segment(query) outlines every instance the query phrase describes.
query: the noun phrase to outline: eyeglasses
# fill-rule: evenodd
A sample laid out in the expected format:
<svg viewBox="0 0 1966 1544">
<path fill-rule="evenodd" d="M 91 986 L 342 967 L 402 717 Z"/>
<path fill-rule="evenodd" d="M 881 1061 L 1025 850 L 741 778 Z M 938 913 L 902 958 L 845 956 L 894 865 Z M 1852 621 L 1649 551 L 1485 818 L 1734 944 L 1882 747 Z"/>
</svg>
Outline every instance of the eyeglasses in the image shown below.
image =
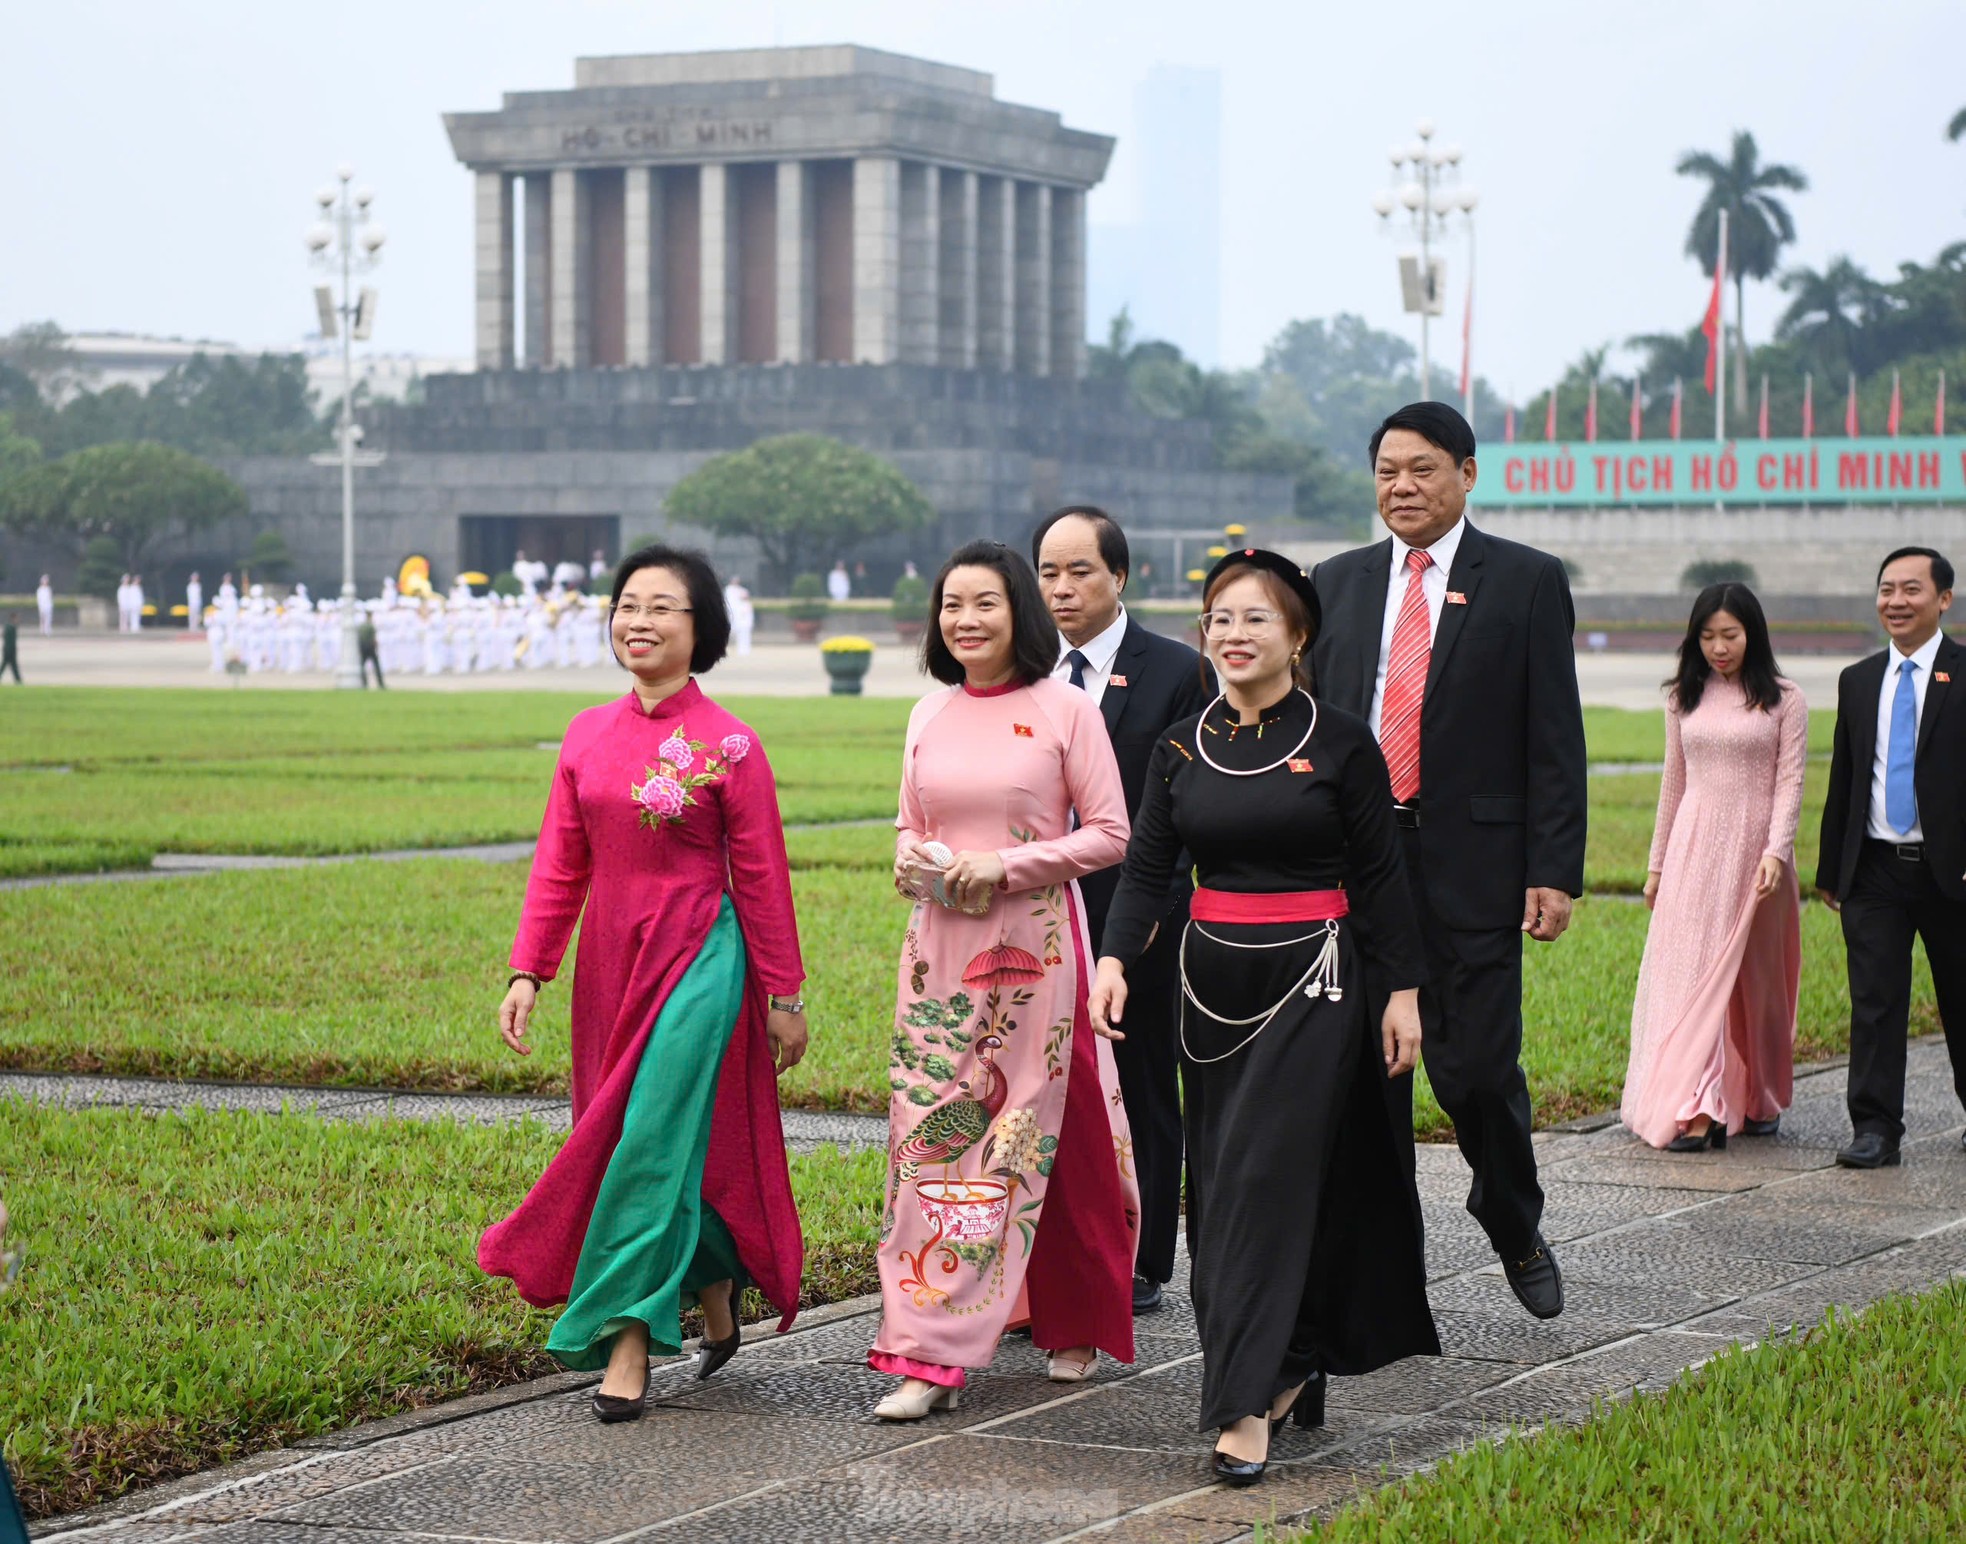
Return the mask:
<svg viewBox="0 0 1966 1544">
<path fill-rule="evenodd" d="M 688 613 L 694 608 L 660 604 L 654 604 L 647 607 L 629 603 L 614 606 L 614 615 L 632 621 L 643 616 L 654 622 L 662 622 L 675 615 Z"/>
<path fill-rule="evenodd" d="M 1224 609 L 1202 613 L 1198 619 L 1203 636 L 1210 638 L 1220 638 L 1228 635 L 1240 625 L 1242 631 L 1251 638 L 1260 638 L 1270 635 L 1283 623 L 1281 612 L 1265 609 L 1251 609 L 1238 614 Z"/>
</svg>

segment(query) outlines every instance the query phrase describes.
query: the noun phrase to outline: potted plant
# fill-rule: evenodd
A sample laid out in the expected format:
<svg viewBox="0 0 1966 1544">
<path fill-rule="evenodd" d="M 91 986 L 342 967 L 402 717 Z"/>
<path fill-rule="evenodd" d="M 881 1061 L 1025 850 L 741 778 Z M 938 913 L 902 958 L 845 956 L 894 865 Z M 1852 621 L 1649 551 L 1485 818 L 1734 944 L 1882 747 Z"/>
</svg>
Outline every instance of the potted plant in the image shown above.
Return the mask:
<svg viewBox="0 0 1966 1544">
<path fill-rule="evenodd" d="M 896 580 L 891 599 L 891 616 L 898 638 L 905 643 L 913 643 L 919 640 L 926 628 L 929 596 L 929 582 L 917 575 L 904 575 Z"/>
<path fill-rule="evenodd" d="M 851 635 L 840 635 L 828 639 L 820 645 L 822 661 L 830 678 L 830 695 L 861 695 L 863 690 L 862 683 L 871 665 L 875 645 L 867 638 Z"/>
<path fill-rule="evenodd" d="M 824 581 L 819 575 L 809 573 L 796 576 L 791 585 L 792 602 L 787 613 L 796 641 L 810 643 L 817 639 L 829 610 Z"/>
</svg>

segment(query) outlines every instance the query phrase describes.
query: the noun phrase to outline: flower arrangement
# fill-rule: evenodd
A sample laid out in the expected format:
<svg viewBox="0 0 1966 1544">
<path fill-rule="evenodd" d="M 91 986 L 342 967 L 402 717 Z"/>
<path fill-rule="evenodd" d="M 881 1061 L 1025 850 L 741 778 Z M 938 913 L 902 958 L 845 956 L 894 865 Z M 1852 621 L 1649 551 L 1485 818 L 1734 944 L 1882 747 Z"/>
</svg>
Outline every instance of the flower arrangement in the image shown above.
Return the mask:
<svg viewBox="0 0 1966 1544">
<path fill-rule="evenodd" d="M 875 646 L 869 639 L 855 635 L 838 635 L 825 640 L 819 645 L 823 654 L 872 653 Z"/>
<path fill-rule="evenodd" d="M 696 805 L 695 792 L 722 777 L 748 756 L 752 741 L 742 733 L 725 736 L 712 754 L 704 741 L 690 739 L 681 722 L 658 748 L 658 765 L 645 767 L 645 782 L 630 785 L 630 797 L 639 807 L 639 825 L 645 829 L 657 829 L 664 824 L 680 822 L 687 808 Z"/>
</svg>

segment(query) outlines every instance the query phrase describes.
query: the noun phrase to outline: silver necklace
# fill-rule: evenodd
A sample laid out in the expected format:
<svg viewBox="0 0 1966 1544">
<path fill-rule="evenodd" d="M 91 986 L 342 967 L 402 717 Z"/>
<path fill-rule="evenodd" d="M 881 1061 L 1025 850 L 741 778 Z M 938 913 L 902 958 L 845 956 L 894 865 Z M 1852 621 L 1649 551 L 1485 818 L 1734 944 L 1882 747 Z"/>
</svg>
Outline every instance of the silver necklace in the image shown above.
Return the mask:
<svg viewBox="0 0 1966 1544">
<path fill-rule="evenodd" d="M 1298 686 L 1297 691 L 1311 703 L 1311 721 L 1302 738 L 1293 749 L 1271 764 L 1248 770 L 1229 769 L 1221 765 L 1208 753 L 1206 739 L 1206 718 L 1215 706 L 1226 701 L 1226 694 L 1219 694 L 1204 711 L 1198 725 L 1197 748 L 1204 762 L 1221 774 L 1236 777 L 1252 777 L 1272 771 L 1297 757 L 1314 733 L 1317 725 L 1317 704 L 1312 695 Z"/>
</svg>

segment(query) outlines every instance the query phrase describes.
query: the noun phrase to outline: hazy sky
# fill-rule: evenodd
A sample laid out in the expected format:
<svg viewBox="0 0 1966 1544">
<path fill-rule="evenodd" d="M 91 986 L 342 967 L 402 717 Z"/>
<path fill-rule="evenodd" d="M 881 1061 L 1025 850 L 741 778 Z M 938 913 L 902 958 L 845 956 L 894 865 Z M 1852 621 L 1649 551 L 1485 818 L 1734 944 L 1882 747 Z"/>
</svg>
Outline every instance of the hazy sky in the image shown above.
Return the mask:
<svg viewBox="0 0 1966 1544">
<path fill-rule="evenodd" d="M 301 242 L 315 190 L 343 158 L 355 163 L 389 232 L 377 349 L 463 356 L 471 347 L 470 179 L 452 159 L 439 114 L 497 107 L 502 91 L 569 87 L 575 55 L 854 41 L 993 72 L 1000 98 L 1060 110 L 1070 125 L 1122 136 L 1108 183 L 1093 195 L 1093 223 L 1127 220 L 1136 199 L 1126 140 L 1136 83 L 1157 60 L 1219 67 L 1224 101 L 1222 353 L 1227 364 L 1250 364 L 1286 320 L 1353 309 L 1383 327 L 1411 328 L 1398 309 L 1395 251 L 1368 206 L 1390 176 L 1385 153 L 1425 114 L 1466 151 L 1466 180 L 1481 192 L 1475 365 L 1505 390 L 1526 398 L 1588 344 L 1694 323 L 1704 304 L 1702 280 L 1680 250 L 1698 190 L 1671 170 L 1685 148 L 1723 149 L 1736 126 L 1754 130 L 1766 156 L 1802 166 L 1812 188 L 1792 201 L 1801 237 L 1790 259 L 1817 265 L 1841 251 L 1878 270 L 1966 235 L 1966 145 L 1946 143 L 1942 127 L 1965 99 L 1966 7 L 1957 0 L 1797 0 L 1749 5 L 1722 0 L 1528 0 L 1380 5 L 1240 0 L 809 0 L 809 4 L 644 0 L 351 0 L 307 8 L 255 0 L 69 0 L 9 9 L 0 64 L 0 329 L 47 317 L 72 330 L 122 329 L 283 346 L 311 327 L 310 271 Z M 1457 248 L 1435 358 L 1457 371 L 1463 249 Z M 1750 336 L 1766 334 L 1781 297 L 1758 285 L 1747 296 Z"/>
</svg>

